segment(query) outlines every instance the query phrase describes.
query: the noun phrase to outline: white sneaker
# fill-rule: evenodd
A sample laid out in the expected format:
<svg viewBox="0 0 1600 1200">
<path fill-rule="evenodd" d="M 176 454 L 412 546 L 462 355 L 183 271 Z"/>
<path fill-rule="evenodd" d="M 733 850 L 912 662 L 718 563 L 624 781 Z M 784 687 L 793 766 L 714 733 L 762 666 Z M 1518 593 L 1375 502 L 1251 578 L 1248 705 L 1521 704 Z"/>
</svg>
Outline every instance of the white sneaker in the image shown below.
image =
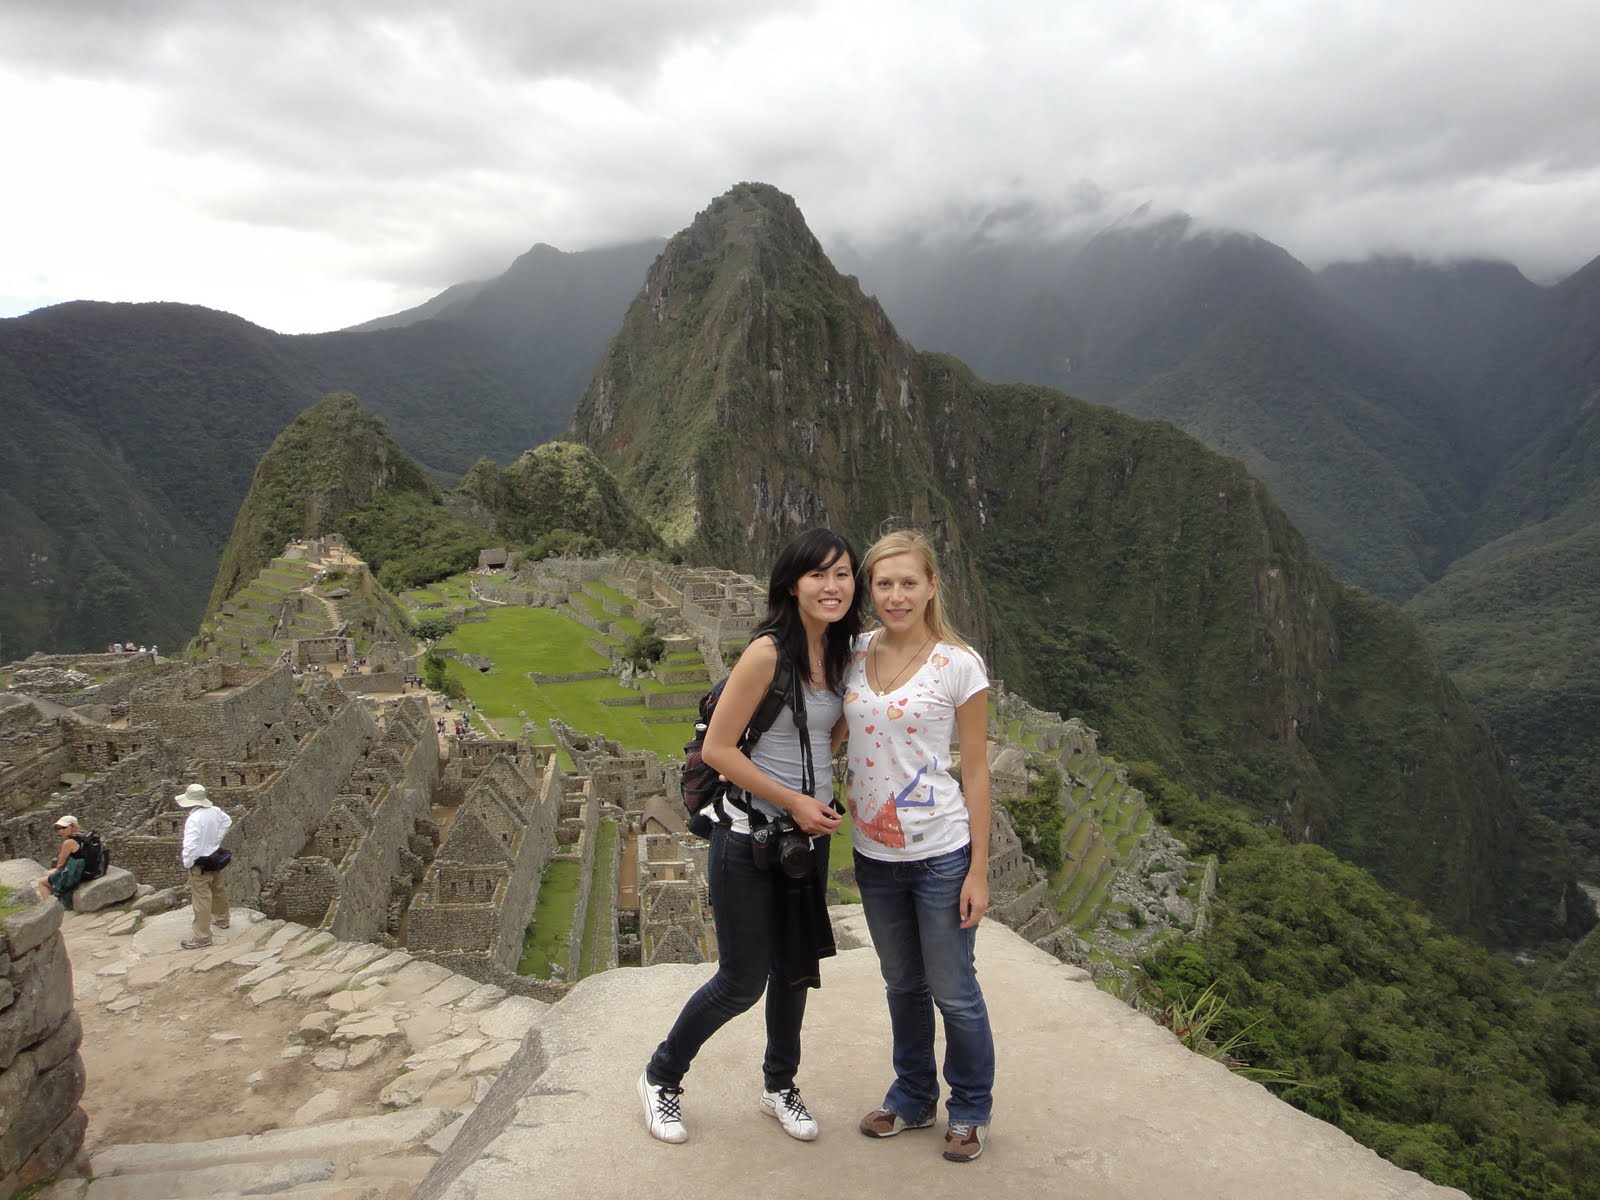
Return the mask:
<svg viewBox="0 0 1600 1200">
<path fill-rule="evenodd" d="M 682 1120 L 681 1105 L 682 1087 L 657 1086 L 650 1083 L 645 1072 L 638 1079 L 637 1091 L 643 1105 L 648 1129 L 651 1135 L 664 1142 L 676 1144 L 686 1142 L 688 1135 Z"/>
<path fill-rule="evenodd" d="M 763 1110 L 777 1119 L 786 1133 L 797 1140 L 806 1141 L 815 1140 L 819 1134 L 819 1125 L 809 1113 L 800 1095 L 798 1088 L 793 1086 L 776 1092 L 764 1091 L 759 1104 Z"/>
</svg>

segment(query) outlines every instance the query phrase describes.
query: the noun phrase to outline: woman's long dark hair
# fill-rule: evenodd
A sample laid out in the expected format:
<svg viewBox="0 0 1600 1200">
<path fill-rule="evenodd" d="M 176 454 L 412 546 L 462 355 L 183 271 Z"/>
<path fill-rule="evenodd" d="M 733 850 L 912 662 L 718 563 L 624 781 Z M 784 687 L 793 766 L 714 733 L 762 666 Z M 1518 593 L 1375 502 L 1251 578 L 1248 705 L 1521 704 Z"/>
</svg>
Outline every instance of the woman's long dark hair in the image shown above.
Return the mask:
<svg viewBox="0 0 1600 1200">
<path fill-rule="evenodd" d="M 802 577 L 816 568 L 831 568 L 843 556 L 854 572 L 860 561 L 850 541 L 842 535 L 821 527 L 795 537 L 780 550 L 769 575 L 768 613 L 752 635 L 752 641 L 768 634 L 775 634 L 782 652 L 789 659 L 798 678 L 808 679 L 810 672 L 807 639 L 792 590 Z M 860 632 L 863 592 L 858 584 L 845 615 L 829 625 L 825 633 L 824 658 L 827 687 L 840 691 L 852 648 L 852 639 Z"/>
</svg>

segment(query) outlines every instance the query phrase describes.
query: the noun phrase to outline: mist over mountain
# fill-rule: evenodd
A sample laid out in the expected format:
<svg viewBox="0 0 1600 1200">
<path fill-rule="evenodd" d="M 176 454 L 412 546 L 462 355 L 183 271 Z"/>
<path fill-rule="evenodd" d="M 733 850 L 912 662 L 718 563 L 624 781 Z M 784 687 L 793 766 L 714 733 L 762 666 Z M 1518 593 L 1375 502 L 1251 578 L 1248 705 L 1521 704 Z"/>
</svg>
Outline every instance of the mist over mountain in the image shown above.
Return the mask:
<svg viewBox="0 0 1600 1200">
<path fill-rule="evenodd" d="M 1393 344 L 1319 284 L 1317 277 L 1280 248 L 1250 235 L 1199 230 L 1185 217 L 1116 224 L 1092 237 L 1053 241 L 904 242 L 853 257 L 852 266 L 914 344 L 953 352 L 988 378 L 1042 383 L 1137 415 L 1166 418 L 1215 448 L 1238 457 L 1265 482 L 1337 574 L 1400 600 L 1434 577 L 1453 555 L 1470 500 L 1471 469 L 1444 389 L 1397 355 Z"/>
<path fill-rule="evenodd" d="M 1536 286 L 1508 263 L 1381 258 L 1309 272 L 1278 248 L 1246 235 L 1201 231 L 1184 219 L 1137 215 L 1096 235 L 1061 237 L 1023 219 L 961 237 L 916 237 L 842 256 L 916 344 L 951 349 L 992 378 L 1040 381 L 1136 414 L 1164 418 L 1241 461 L 1268 486 L 1335 573 L 1409 607 L 1505 743 L 1535 802 L 1575 834 L 1590 871 L 1600 871 L 1600 809 L 1592 782 L 1600 773 L 1600 728 L 1584 718 L 1600 682 L 1600 652 L 1585 595 L 1600 457 L 1591 420 L 1600 381 L 1600 259 L 1553 286 Z"/>
</svg>

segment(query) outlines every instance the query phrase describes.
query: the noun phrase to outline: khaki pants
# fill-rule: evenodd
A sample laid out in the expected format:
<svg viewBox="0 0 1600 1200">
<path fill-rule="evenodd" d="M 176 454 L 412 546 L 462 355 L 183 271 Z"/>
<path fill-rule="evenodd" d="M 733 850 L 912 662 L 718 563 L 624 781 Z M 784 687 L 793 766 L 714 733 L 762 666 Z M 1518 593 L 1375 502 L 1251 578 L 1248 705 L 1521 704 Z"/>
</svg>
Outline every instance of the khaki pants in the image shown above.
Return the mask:
<svg viewBox="0 0 1600 1200">
<path fill-rule="evenodd" d="M 220 926 L 226 926 L 231 918 L 222 872 L 203 872 L 199 867 L 191 867 L 187 873 L 194 913 L 192 940 L 200 942 L 210 941 L 213 915 Z"/>
</svg>

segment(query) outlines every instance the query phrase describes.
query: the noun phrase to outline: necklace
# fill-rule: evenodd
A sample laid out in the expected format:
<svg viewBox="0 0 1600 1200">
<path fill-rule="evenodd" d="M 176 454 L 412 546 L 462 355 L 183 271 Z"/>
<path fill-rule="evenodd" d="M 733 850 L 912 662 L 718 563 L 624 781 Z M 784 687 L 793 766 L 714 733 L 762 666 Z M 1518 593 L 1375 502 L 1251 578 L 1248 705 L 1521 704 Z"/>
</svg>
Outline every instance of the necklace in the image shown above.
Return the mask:
<svg viewBox="0 0 1600 1200">
<path fill-rule="evenodd" d="M 892 691 L 913 664 L 932 641 L 932 634 L 906 659 L 901 668 L 889 682 L 875 689 L 882 695 Z M 882 652 L 878 640 L 874 639 L 874 648 L 876 658 L 878 662 L 878 673 L 881 682 L 882 674 L 881 660 Z"/>
</svg>

